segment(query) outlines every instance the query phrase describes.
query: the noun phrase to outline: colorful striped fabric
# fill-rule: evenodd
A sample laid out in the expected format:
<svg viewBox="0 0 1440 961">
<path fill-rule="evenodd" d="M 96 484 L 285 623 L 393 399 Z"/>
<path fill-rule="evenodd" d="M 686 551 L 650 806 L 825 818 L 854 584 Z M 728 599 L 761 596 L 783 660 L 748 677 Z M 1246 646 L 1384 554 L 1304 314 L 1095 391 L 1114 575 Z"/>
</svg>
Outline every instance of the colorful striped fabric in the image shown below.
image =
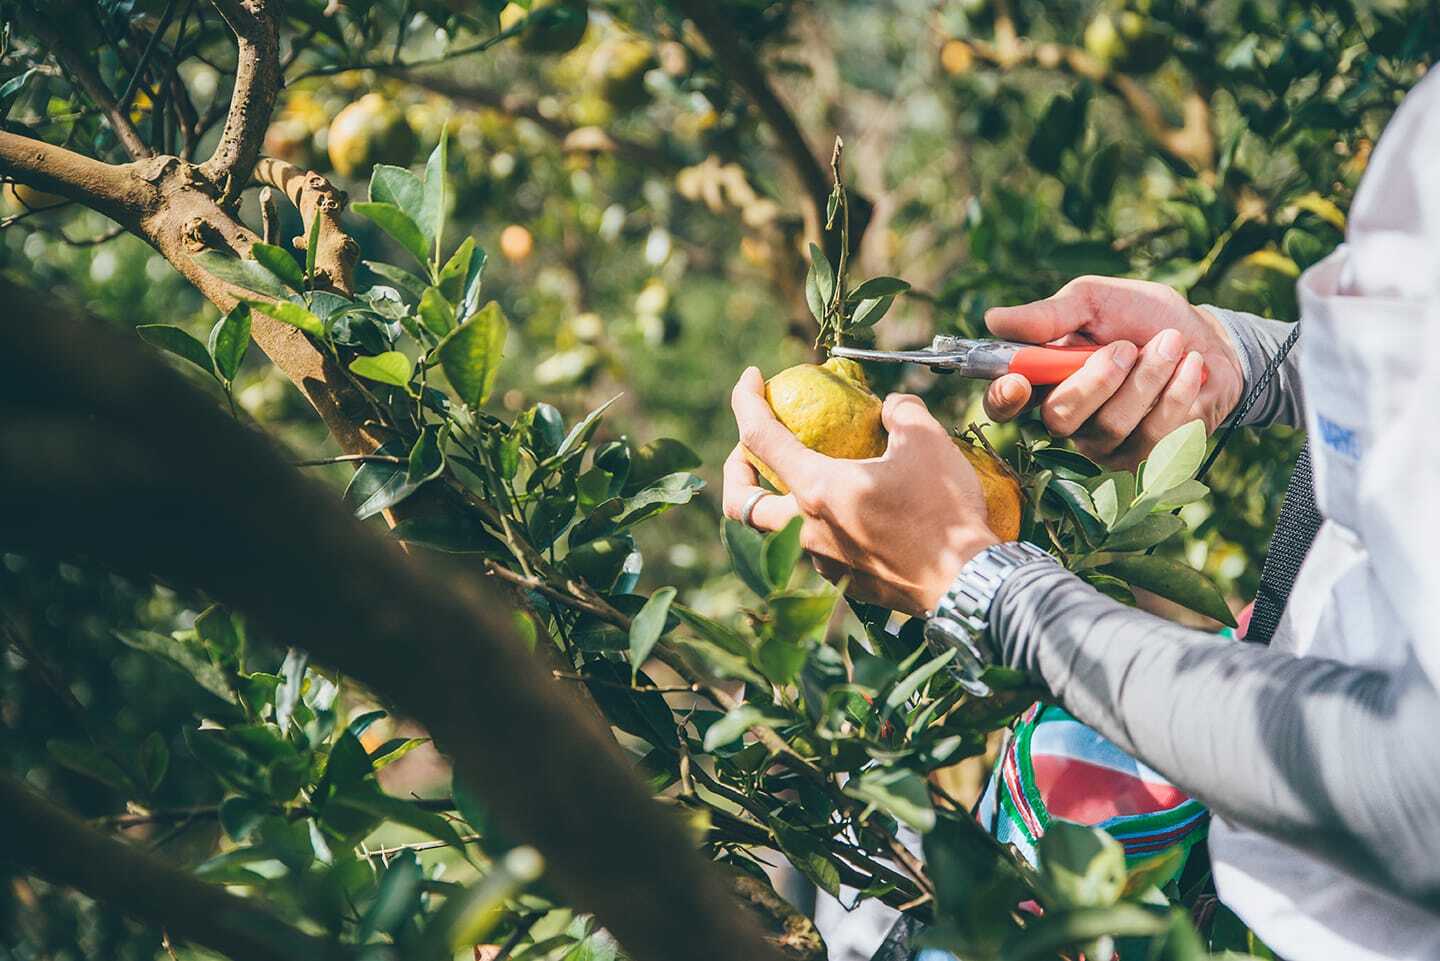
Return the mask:
<svg viewBox="0 0 1440 961">
<path fill-rule="evenodd" d="M 1101 827 L 1122 843 L 1131 868 L 1177 848 L 1186 851 L 1205 836 L 1209 813 L 1155 772 L 1056 706 L 1036 703 L 1022 715 L 998 763 L 976 814 L 1001 842 L 1013 844 L 1028 861 L 1035 863 L 1035 845 L 1053 818 Z"/>
</svg>

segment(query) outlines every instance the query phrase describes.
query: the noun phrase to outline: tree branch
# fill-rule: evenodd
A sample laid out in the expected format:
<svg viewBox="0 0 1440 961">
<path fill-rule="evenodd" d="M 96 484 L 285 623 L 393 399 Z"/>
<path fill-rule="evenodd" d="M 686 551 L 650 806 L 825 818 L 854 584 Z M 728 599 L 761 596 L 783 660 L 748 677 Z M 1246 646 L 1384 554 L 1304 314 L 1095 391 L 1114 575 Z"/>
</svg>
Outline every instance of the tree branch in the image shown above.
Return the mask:
<svg viewBox="0 0 1440 961">
<path fill-rule="evenodd" d="M 155 188 L 138 177 L 135 164 L 112 165 L 30 137 L 0 130 L 0 175 L 43 191 L 60 195 L 94 209 L 119 222 L 133 224 L 142 211 L 157 198 Z"/>
<path fill-rule="evenodd" d="M 83 324 L 45 299 L 0 280 L 0 295 L 9 307 L 0 320 L 0 467 L 12 516 L 3 533 L 7 543 L 83 551 L 123 566 L 158 571 L 243 611 L 272 635 L 301 638 L 315 658 L 361 681 L 423 723 L 454 762 L 458 782 L 488 802 L 512 837 L 534 845 L 546 856 L 555 885 L 578 909 L 595 913 L 638 961 L 777 959 L 675 820 L 663 817 L 608 734 L 544 673 L 513 629 L 510 605 L 483 583 L 455 574 L 429 558 L 412 557 L 353 518 L 326 488 L 301 478 L 262 437 L 235 424 L 158 358 L 100 323 Z"/>
<path fill-rule="evenodd" d="M 832 185 L 821 157 L 814 152 L 790 111 L 776 93 L 756 55 L 733 30 L 723 8 L 705 0 L 673 0 L 672 5 L 691 21 L 708 44 L 715 60 L 726 74 L 744 90 L 779 141 L 781 149 L 801 183 L 808 202 L 806 212 L 808 233 L 821 238 L 827 199 Z M 852 191 L 852 247 L 857 248 L 870 218 L 871 202 Z M 838 251 L 832 251 L 833 262 Z"/>
<path fill-rule="evenodd" d="M 126 112 L 119 104 L 94 67 L 83 54 L 72 48 L 61 31 L 44 15 L 36 16 L 25 12 L 25 8 L 20 6 L 23 26 L 51 51 L 67 75 L 103 113 L 115 135 L 132 159 L 141 159 L 153 156 L 154 152 L 139 134 Z"/>
<path fill-rule="evenodd" d="M 201 166 L 204 175 L 221 188 L 222 200 L 227 202 L 238 195 L 248 181 L 259 155 L 265 131 L 270 119 L 281 82 L 278 25 L 273 0 L 213 0 L 214 6 L 237 36 L 237 65 L 228 114 L 215 151 Z"/>
<path fill-rule="evenodd" d="M 238 961 L 293 961 L 297 958 L 340 958 L 338 946 L 297 930 L 249 898 L 241 898 L 178 869 L 145 852 L 107 836 L 9 777 L 0 776 L 0 846 L 6 857 L 56 883 L 76 889 L 145 922 L 164 927 L 170 934 L 222 953 Z"/>
<path fill-rule="evenodd" d="M 285 161 L 261 157 L 254 166 L 254 177 L 257 182 L 279 190 L 287 196 L 301 215 L 305 233 L 294 239 L 293 244 L 299 250 L 305 250 L 311 228 L 317 218 L 321 221 L 315 262 L 317 279 L 321 286 L 347 296 L 354 295 L 353 273 L 359 258 L 359 247 L 342 226 L 340 216 L 347 202 L 347 195 L 317 172 L 305 171 Z"/>
</svg>

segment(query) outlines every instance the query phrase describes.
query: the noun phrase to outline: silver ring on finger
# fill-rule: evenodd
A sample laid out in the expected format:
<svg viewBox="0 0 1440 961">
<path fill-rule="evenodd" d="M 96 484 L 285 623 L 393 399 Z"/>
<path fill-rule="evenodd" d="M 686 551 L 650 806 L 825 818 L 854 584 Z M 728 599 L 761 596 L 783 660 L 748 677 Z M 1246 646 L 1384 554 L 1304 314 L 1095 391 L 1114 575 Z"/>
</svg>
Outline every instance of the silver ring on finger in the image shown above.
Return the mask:
<svg viewBox="0 0 1440 961">
<path fill-rule="evenodd" d="M 763 497 L 768 496 L 770 492 L 763 490 L 756 490 L 745 502 L 740 513 L 740 522 L 744 525 L 748 527 L 754 528 L 753 517 L 753 513 L 757 504 Z"/>
</svg>

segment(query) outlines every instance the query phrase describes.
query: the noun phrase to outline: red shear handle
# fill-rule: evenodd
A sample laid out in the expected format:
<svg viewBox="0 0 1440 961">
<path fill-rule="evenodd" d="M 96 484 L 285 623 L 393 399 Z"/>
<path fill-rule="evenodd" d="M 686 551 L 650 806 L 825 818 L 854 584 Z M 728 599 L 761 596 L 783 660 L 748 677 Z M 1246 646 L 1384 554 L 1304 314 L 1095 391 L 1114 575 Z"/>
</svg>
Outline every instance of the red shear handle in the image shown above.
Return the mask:
<svg viewBox="0 0 1440 961">
<path fill-rule="evenodd" d="M 1015 354 L 1010 363 L 1009 372 L 1022 375 L 1033 385 L 1056 385 L 1080 369 L 1086 361 L 1101 346 L 1075 345 L 1071 346 L 1044 346 L 1022 347 Z M 1208 367 L 1201 369 L 1201 385 L 1208 381 Z"/>
<path fill-rule="evenodd" d="M 1009 372 L 1023 375 L 1032 385 L 1053 385 L 1059 383 L 1080 369 L 1091 354 L 1098 350 L 1099 346 L 1078 345 L 1065 347 L 1051 346 L 1023 347 L 1016 352 L 1010 362 Z"/>
</svg>

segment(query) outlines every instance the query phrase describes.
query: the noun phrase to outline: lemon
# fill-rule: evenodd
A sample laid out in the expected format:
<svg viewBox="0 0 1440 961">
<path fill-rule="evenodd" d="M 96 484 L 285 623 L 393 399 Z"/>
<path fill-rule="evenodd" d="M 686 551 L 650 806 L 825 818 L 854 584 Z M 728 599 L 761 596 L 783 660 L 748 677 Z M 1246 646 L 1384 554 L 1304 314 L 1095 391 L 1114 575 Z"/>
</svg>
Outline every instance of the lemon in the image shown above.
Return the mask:
<svg viewBox="0 0 1440 961">
<path fill-rule="evenodd" d="M 327 148 L 330 161 L 337 172 L 346 177 L 368 172 L 377 163 L 408 165 L 413 159 L 418 143 L 403 111 L 381 94 L 372 91 L 338 112 L 329 129 Z"/>
<path fill-rule="evenodd" d="M 832 358 L 820 365 L 796 365 L 775 375 L 766 383 L 766 397 L 778 420 L 807 447 L 832 458 L 861 459 L 880 456 L 886 449 L 886 435 L 881 418 L 882 400 L 870 390 L 860 365 L 849 359 Z M 986 503 L 989 526 L 998 537 L 1010 541 L 1019 536 L 1022 507 L 1020 485 L 1006 467 L 986 450 L 957 439 L 957 445 L 979 476 Z M 747 457 L 762 476 L 780 493 L 788 493 L 788 488 L 767 465 L 747 451 Z"/>
</svg>

